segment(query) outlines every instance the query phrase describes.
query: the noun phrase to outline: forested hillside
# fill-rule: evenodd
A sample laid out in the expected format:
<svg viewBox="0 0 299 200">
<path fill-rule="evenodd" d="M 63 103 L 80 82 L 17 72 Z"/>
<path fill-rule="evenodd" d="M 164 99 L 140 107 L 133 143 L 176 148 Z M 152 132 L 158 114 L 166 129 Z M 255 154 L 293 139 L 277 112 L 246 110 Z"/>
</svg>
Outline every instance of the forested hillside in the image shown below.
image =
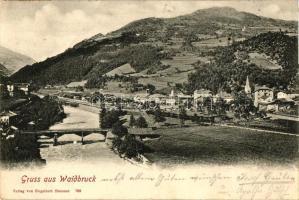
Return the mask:
<svg viewBox="0 0 299 200">
<path fill-rule="evenodd" d="M 251 38 L 251 39 L 236 43 L 231 46 L 220 48 L 215 52 L 215 61 L 209 64 L 202 66 L 198 66 L 197 71 L 189 76 L 187 88 L 190 92 L 200 88 L 207 88 L 216 93 L 220 88 L 228 91 L 241 89 L 240 86 L 245 84 L 246 76 L 248 76 L 252 84 L 267 85 L 267 86 L 285 89 L 289 86 L 295 86 L 295 78 L 298 67 L 298 50 L 297 37 L 291 37 L 283 33 L 275 32 L 277 33 L 265 33 Z M 278 69 L 268 69 L 264 66 L 258 65 L 251 60 L 249 56 L 253 52 L 256 54 L 265 54 L 267 59 L 282 67 Z"/>
<path fill-rule="evenodd" d="M 122 65 L 128 63 L 138 72 L 142 72 L 141 81 L 147 83 L 152 82 L 156 83 L 156 87 L 165 88 L 175 84 L 187 81 L 188 74 L 195 70 L 193 64 L 199 60 L 204 61 L 211 60 L 219 46 L 227 46 L 227 41 L 241 41 L 259 34 L 270 31 L 295 31 L 297 26 L 296 22 L 270 19 L 244 12 L 240 12 L 231 8 L 223 7 L 225 8 L 210 8 L 197 11 L 188 15 L 171 18 L 148 18 L 135 21 L 117 30 L 106 35 L 98 34 L 75 45 L 59 55 L 49 58 L 44 61 L 27 66 L 23 68 L 11 76 L 11 80 L 17 82 L 32 82 L 40 86 L 48 84 L 65 84 L 75 81 L 87 80 L 90 87 L 97 87 L 100 83 L 100 77 L 106 73 Z M 258 44 L 243 44 L 258 50 Z M 190 87 L 190 89 L 199 87 L 196 80 Z M 147 74 L 156 74 L 156 78 L 146 77 Z M 276 61 L 284 63 L 285 55 Z M 232 52 L 236 46 L 226 49 Z M 226 59 L 233 59 L 228 51 L 228 55 Z M 212 66 L 208 66 L 211 67 L 210 72 L 215 71 Z M 276 59 L 276 55 L 272 55 L 272 57 Z M 221 62 L 229 63 L 227 60 Z M 276 40 L 285 39 L 283 37 Z M 248 27 L 245 31 L 242 29 Z M 269 48 L 273 48 L 270 44 Z"/>
</svg>

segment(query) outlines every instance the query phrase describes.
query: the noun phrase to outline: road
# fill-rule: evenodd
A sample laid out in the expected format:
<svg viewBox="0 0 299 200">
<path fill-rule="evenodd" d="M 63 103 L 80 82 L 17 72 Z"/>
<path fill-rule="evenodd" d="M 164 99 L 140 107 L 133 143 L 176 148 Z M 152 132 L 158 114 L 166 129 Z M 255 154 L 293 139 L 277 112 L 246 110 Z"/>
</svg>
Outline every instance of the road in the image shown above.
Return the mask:
<svg viewBox="0 0 299 200">
<path fill-rule="evenodd" d="M 299 117 L 284 115 L 278 114 L 274 114 L 268 113 L 267 116 L 271 117 L 273 119 L 281 119 L 286 120 L 295 121 L 299 122 Z"/>
</svg>

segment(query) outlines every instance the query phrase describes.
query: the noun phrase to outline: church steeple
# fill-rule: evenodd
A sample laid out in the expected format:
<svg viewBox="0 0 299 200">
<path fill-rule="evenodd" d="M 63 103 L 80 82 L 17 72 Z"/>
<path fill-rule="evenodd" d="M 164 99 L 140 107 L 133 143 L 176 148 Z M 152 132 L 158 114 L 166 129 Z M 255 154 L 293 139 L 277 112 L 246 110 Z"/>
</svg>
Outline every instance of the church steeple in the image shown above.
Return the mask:
<svg viewBox="0 0 299 200">
<path fill-rule="evenodd" d="M 247 76 L 246 80 L 245 91 L 246 94 L 250 94 L 251 93 L 251 89 L 248 76 Z"/>
</svg>

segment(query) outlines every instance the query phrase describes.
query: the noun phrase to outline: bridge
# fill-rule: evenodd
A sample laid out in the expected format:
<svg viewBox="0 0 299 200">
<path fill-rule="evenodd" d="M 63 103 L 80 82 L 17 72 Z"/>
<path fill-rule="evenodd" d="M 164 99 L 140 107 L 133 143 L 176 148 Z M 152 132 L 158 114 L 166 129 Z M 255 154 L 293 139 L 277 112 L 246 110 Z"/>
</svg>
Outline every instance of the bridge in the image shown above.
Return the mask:
<svg viewBox="0 0 299 200">
<path fill-rule="evenodd" d="M 77 129 L 66 129 L 50 130 L 46 130 L 28 131 L 19 131 L 20 134 L 29 135 L 47 136 L 48 137 L 53 138 L 53 144 L 54 146 L 58 145 L 58 138 L 62 136 L 63 135 L 70 134 L 74 134 L 80 136 L 81 136 L 81 140 L 82 146 L 84 143 L 84 137 L 90 134 L 94 133 L 98 133 L 103 135 L 106 137 L 108 130 L 109 129 L 93 128 L 79 129 L 81 128 Z"/>
<path fill-rule="evenodd" d="M 74 134 L 80 136 L 82 145 L 84 145 L 84 137 L 90 134 L 95 133 L 102 134 L 105 138 L 106 139 L 108 130 L 110 129 L 94 128 L 87 128 L 83 129 L 77 128 L 79 129 L 68 129 L 48 130 L 27 131 L 19 131 L 19 133 L 25 135 L 29 135 L 46 136 L 50 138 L 53 138 L 53 144 L 54 146 L 58 145 L 58 138 L 62 136 L 63 135 L 70 134 Z M 152 133 L 152 128 L 134 128 L 135 131 L 130 131 L 133 129 L 129 129 L 129 134 L 133 135 L 141 139 L 148 138 L 156 138 L 160 137 L 160 134 L 154 133 Z"/>
</svg>

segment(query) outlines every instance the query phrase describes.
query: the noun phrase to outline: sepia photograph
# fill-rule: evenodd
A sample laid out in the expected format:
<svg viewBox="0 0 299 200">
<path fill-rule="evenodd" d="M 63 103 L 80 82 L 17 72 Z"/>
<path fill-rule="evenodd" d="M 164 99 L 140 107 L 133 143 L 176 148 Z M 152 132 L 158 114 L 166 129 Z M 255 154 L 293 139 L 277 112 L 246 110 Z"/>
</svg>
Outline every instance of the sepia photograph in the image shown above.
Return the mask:
<svg viewBox="0 0 299 200">
<path fill-rule="evenodd" d="M 294 0 L 265 0 L 261 1 L 241 0 L 220 1 L 216 0 L 184 0 L 66 1 L 0 1 L 0 10 L 0 199 L 178 199 L 279 200 L 298 200 L 299 133 L 298 2 Z"/>
</svg>

